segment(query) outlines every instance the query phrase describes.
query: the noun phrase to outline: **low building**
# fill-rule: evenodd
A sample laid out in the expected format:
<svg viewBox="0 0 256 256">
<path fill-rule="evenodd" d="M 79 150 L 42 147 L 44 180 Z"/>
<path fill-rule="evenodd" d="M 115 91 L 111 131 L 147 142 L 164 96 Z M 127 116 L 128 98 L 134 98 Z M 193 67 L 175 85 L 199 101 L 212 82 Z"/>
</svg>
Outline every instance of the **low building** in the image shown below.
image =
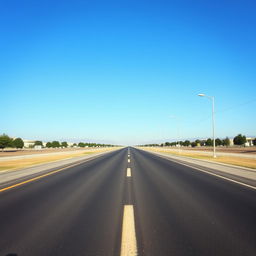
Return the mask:
<svg viewBox="0 0 256 256">
<path fill-rule="evenodd" d="M 251 147 L 249 146 L 254 146 L 253 141 L 256 139 L 251 137 L 246 137 L 246 141 L 245 146 Z"/>
<path fill-rule="evenodd" d="M 33 148 L 35 141 L 33 140 L 23 140 L 24 144 L 24 148 Z"/>
<path fill-rule="evenodd" d="M 249 147 L 254 146 L 253 142 L 255 139 L 255 137 L 246 137 L 246 144 L 245 142 L 244 146 Z M 230 142 L 230 146 L 234 146 L 234 140 L 233 142 L 234 138 L 230 138 L 229 140 Z"/>
</svg>

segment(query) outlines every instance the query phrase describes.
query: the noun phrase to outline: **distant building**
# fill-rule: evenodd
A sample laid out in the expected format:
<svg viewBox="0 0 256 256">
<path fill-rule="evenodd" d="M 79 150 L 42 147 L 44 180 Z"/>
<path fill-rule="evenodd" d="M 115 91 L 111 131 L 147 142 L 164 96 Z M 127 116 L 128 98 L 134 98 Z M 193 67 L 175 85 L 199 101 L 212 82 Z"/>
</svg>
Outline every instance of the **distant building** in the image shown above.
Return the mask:
<svg viewBox="0 0 256 256">
<path fill-rule="evenodd" d="M 43 142 L 43 147 L 40 145 L 34 146 L 34 145 L 36 141 L 34 140 L 27 140 L 23 139 L 24 144 L 24 148 L 28 148 L 43 149 L 41 148 L 46 147 L 46 142 Z"/>
<path fill-rule="evenodd" d="M 256 139 L 251 137 L 246 137 L 246 141 L 245 146 L 250 146 L 248 147 L 253 146 L 255 146 L 253 144 L 253 140 Z"/>
<path fill-rule="evenodd" d="M 253 143 L 253 139 L 254 141 L 255 137 L 246 137 L 246 143 L 243 145 L 247 147 L 254 146 Z M 234 146 L 234 144 L 233 139 L 235 138 L 231 138 L 229 139 L 230 143 L 230 146 Z"/>
<path fill-rule="evenodd" d="M 33 140 L 23 140 L 24 144 L 24 148 L 32 148 L 34 145 L 35 141 Z"/>
</svg>

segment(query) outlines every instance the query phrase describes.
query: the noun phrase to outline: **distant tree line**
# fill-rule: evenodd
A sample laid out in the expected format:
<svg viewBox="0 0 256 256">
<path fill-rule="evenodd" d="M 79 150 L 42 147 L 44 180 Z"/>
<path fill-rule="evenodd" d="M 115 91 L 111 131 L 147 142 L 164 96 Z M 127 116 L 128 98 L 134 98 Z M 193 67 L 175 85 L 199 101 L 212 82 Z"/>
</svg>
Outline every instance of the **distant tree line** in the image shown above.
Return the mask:
<svg viewBox="0 0 256 256">
<path fill-rule="evenodd" d="M 210 138 L 206 139 L 208 140 L 200 140 L 198 139 L 192 142 L 188 140 L 183 141 L 167 142 L 160 144 L 153 144 L 139 145 L 142 146 L 147 146 L 152 147 L 159 146 L 163 147 L 164 146 L 177 146 L 177 145 L 189 147 L 188 146 L 194 147 L 199 146 L 213 146 L 213 140 Z M 241 146 L 245 144 L 246 142 L 246 136 L 245 136 L 241 134 L 236 135 L 233 140 L 234 145 L 238 145 Z M 215 145 L 218 146 L 230 146 L 230 140 L 227 136 L 225 139 L 221 139 L 217 138 L 215 140 Z M 256 137 L 253 141 L 253 145 L 255 145 L 256 147 Z"/>
<path fill-rule="evenodd" d="M 64 148 L 68 147 L 68 143 L 66 141 L 62 142 L 57 141 L 53 141 L 51 142 L 47 142 L 46 145 L 47 148 Z"/>
<path fill-rule="evenodd" d="M 0 149 L 2 149 L 3 151 L 3 149 L 8 147 L 13 148 L 22 149 L 24 147 L 24 143 L 22 139 L 20 138 L 16 138 L 14 139 L 5 134 L 1 134 L 3 135 L 0 135 Z"/>
<path fill-rule="evenodd" d="M 21 149 L 24 147 L 24 141 L 20 138 L 16 138 L 14 139 L 5 134 L 1 134 L 3 135 L 0 135 L 0 149 L 8 148 L 12 148 Z M 89 143 L 79 142 L 78 144 L 74 143 L 70 146 L 73 147 L 83 147 L 81 148 L 88 147 L 113 147 L 114 145 L 109 144 Z M 57 141 L 53 141 L 51 142 L 47 142 L 46 144 L 46 148 L 66 148 L 69 146 L 67 142 L 66 141 L 62 142 Z M 44 147 L 43 142 L 41 141 L 35 141 L 33 146 L 31 147 L 39 146 Z"/>
<path fill-rule="evenodd" d="M 90 143 L 79 142 L 78 144 L 76 143 L 74 143 L 70 146 L 73 147 L 83 147 L 81 148 L 88 147 L 112 147 L 115 145 L 107 144 Z M 65 148 L 68 147 L 68 143 L 64 141 L 65 142 L 53 141 L 51 142 L 47 142 L 46 145 L 47 148 L 57 148 L 61 147 Z"/>
</svg>

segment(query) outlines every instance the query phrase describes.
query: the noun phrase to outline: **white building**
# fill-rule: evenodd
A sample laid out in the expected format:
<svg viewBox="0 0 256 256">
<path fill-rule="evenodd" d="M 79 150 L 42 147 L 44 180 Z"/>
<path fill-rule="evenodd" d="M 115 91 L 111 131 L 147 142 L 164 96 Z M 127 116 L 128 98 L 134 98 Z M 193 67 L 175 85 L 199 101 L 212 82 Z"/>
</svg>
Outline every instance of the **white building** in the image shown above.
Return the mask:
<svg viewBox="0 0 256 256">
<path fill-rule="evenodd" d="M 34 145 L 35 141 L 33 140 L 23 140 L 24 144 L 24 148 L 32 148 Z"/>
<path fill-rule="evenodd" d="M 245 146 L 254 146 L 253 144 L 253 140 L 256 139 L 251 137 L 246 137 L 246 141 Z"/>
<path fill-rule="evenodd" d="M 253 143 L 253 139 L 254 141 L 255 137 L 246 137 L 246 143 L 243 145 L 247 147 L 254 146 Z M 230 146 L 234 146 L 234 144 L 233 139 L 235 138 L 231 138 L 229 139 L 230 143 Z"/>
<path fill-rule="evenodd" d="M 229 144 L 230 142 L 229 146 L 234 146 L 233 138 L 229 138 Z"/>
</svg>

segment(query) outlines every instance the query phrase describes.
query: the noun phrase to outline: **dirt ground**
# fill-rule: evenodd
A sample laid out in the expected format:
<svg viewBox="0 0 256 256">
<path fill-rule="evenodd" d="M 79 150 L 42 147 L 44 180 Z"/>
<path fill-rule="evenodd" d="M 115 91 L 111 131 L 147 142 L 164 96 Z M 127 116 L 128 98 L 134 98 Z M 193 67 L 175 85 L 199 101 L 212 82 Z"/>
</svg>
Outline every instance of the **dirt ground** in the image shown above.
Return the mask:
<svg viewBox="0 0 256 256">
<path fill-rule="evenodd" d="M 73 152 L 57 155 L 55 154 L 35 155 L 32 157 L 18 159 L 4 160 L 4 158 L 0 159 L 0 172 L 8 170 L 8 171 L 13 170 L 19 169 L 44 163 L 48 163 L 54 161 L 62 160 L 76 157 L 88 155 L 97 153 L 110 151 L 118 148 L 100 148 L 92 149 L 92 148 L 87 150 L 83 149 L 84 150 L 73 150 Z M 39 152 L 49 153 L 49 151 L 40 150 Z M 60 152 L 60 150 L 53 150 L 55 151 L 50 151 L 51 152 Z M 67 151 L 69 150 L 65 150 L 63 151 Z M 29 154 L 31 155 L 31 151 Z M 14 153 L 16 152 L 11 152 Z"/>
<path fill-rule="evenodd" d="M 172 155 L 190 157 L 205 160 L 216 162 L 224 163 L 244 167 L 256 169 L 256 163 L 255 159 L 241 157 L 241 155 L 237 157 L 236 155 L 228 156 L 219 156 L 216 158 L 211 157 L 213 156 L 206 155 L 197 151 L 198 152 L 193 152 L 193 150 L 188 151 L 182 150 L 184 151 L 179 152 L 176 150 L 170 150 L 170 148 L 166 147 L 165 148 L 157 147 L 147 148 L 145 147 L 141 149 L 144 149 L 150 151 L 169 154 Z M 223 152 L 230 153 L 241 153 L 239 152 L 229 151 L 225 151 Z M 242 152 L 244 153 L 248 153 L 247 150 L 246 152 Z"/>
<path fill-rule="evenodd" d="M 216 147 L 216 151 L 218 152 L 235 153 L 253 154 L 256 154 L 256 147 Z M 189 147 L 183 147 L 181 148 L 185 150 L 189 150 L 194 151 L 192 150 L 201 151 L 211 151 L 214 149 L 211 147 L 193 147 L 195 148 Z M 173 147 L 163 147 L 166 148 L 171 148 L 176 149 Z"/>
<path fill-rule="evenodd" d="M 27 155 L 37 154 L 48 153 L 62 152 L 69 151 L 88 151 L 97 149 L 99 148 L 65 148 L 61 149 L 53 148 L 47 148 L 38 150 L 32 149 L 24 149 L 20 150 L 12 149 L 6 149 L 3 151 L 0 150 L 0 157 L 12 156 Z"/>
</svg>

